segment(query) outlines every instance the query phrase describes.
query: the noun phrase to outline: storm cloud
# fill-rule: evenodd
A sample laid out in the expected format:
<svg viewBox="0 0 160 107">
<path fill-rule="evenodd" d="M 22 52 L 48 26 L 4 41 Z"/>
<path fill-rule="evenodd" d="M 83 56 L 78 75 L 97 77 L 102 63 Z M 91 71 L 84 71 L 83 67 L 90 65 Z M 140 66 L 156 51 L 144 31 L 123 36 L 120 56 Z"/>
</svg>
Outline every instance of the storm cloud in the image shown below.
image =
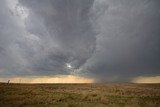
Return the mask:
<svg viewBox="0 0 160 107">
<path fill-rule="evenodd" d="M 134 78 L 140 76 L 160 76 L 160 20 L 160 2 L 157 0 L 131 0 L 133 1 L 125 0 L 52 0 L 34 0 L 30 1 L 26 0 L 1 0 L 0 3 L 0 77 L 9 76 L 23 76 L 30 75 L 34 76 L 43 75 L 45 76 L 50 75 L 69 75 L 73 72 L 79 75 L 93 78 L 98 82 L 129 82 Z"/>
</svg>

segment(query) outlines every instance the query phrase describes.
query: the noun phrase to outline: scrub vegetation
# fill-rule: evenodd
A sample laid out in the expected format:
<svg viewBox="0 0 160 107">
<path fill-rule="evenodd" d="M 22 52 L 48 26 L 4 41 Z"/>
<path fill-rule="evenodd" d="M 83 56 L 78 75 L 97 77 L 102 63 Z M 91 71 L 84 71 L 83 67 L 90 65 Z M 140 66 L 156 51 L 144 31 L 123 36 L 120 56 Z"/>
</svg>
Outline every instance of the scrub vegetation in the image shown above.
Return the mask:
<svg viewBox="0 0 160 107">
<path fill-rule="evenodd" d="M 160 84 L 106 84 L 54 84 L 10 84 L 0 83 L 0 107 L 38 107 L 36 106 L 41 107 L 160 107 Z"/>
</svg>

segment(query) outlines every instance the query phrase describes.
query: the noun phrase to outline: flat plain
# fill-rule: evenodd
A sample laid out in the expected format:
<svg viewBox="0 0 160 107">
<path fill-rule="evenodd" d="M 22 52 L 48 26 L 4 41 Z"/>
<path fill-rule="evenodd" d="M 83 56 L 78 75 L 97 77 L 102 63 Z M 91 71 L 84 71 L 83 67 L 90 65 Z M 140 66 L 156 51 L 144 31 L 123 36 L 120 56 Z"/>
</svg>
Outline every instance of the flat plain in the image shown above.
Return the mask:
<svg viewBox="0 0 160 107">
<path fill-rule="evenodd" d="M 132 84 L 128 83 L 122 84 L 110 84 L 106 83 L 86 84 L 17 84 L 9 83 L 11 84 L 0 83 L 0 107 L 160 107 L 160 84 Z"/>
</svg>

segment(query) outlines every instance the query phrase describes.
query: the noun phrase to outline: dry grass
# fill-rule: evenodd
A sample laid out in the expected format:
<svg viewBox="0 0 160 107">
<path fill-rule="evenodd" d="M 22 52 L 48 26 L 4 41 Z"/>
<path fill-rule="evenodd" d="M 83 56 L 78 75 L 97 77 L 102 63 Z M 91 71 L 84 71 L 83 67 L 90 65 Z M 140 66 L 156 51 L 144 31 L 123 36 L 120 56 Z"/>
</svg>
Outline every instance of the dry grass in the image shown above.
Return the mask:
<svg viewBox="0 0 160 107">
<path fill-rule="evenodd" d="M 1 83 L 0 86 L 0 107 L 11 107 L 9 106 L 17 107 L 21 107 L 26 106 L 24 107 L 36 106 L 45 107 L 43 106 L 50 107 L 102 107 L 153 107 L 160 107 L 160 84 L 9 84 L 9 85 Z"/>
</svg>

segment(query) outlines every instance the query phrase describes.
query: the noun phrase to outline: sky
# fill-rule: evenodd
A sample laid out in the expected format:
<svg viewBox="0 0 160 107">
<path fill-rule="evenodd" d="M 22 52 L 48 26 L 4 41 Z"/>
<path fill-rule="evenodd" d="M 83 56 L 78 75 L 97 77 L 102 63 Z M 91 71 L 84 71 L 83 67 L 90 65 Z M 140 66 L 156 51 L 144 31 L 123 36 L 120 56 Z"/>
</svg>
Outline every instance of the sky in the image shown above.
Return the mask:
<svg viewBox="0 0 160 107">
<path fill-rule="evenodd" d="M 31 79 L 36 82 L 44 81 L 49 82 L 81 82 L 134 82 L 138 83 L 149 82 L 156 82 L 160 83 L 160 5 L 160 0 L 1 0 L 0 3 L 0 80 L 3 81 L 10 79 L 17 82 L 23 79 L 28 82 Z"/>
</svg>

